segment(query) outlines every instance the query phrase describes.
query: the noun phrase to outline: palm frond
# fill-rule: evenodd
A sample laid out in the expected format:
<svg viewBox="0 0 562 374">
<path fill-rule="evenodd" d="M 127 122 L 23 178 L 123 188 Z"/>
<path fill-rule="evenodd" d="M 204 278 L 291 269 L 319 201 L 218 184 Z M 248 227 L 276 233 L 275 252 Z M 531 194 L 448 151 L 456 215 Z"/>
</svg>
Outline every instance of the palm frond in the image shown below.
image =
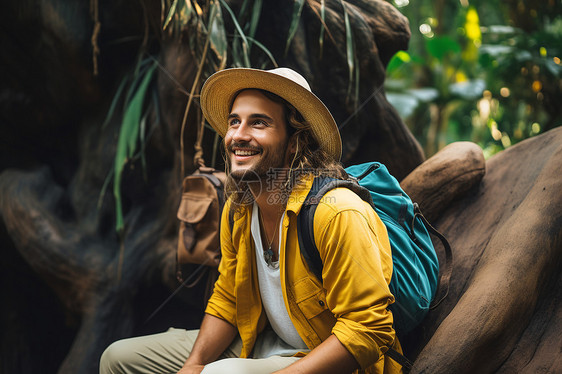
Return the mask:
<svg viewBox="0 0 562 374">
<path fill-rule="evenodd" d="M 248 41 L 245 34 L 240 25 L 233 11 L 224 0 L 220 0 L 223 7 L 230 15 L 236 30 L 242 41 L 242 52 L 243 66 L 247 67 L 251 67 L 249 51 L 249 46 Z"/>
<path fill-rule="evenodd" d="M 347 95 L 348 99 L 350 97 L 353 90 L 353 85 L 355 81 L 355 75 L 356 63 L 357 59 L 355 55 L 355 45 L 353 33 L 350 21 L 346 3 L 345 1 L 341 0 L 342 5 L 344 13 L 344 18 L 346 34 L 346 58 L 349 72 L 348 77 L 349 79 Z M 356 104 L 358 99 L 354 98 L 354 100 Z"/>
<path fill-rule="evenodd" d="M 226 66 L 227 60 L 228 45 L 221 7 L 219 1 L 213 1 L 211 5 L 209 27 L 210 47 L 216 55 L 219 61 L 218 70 L 222 70 Z"/>
<path fill-rule="evenodd" d="M 121 187 L 122 173 L 127 162 L 133 155 L 136 149 L 143 109 L 144 100 L 154 72 L 157 66 L 156 64 L 152 64 L 148 69 L 132 98 L 124 114 L 120 130 L 114 164 L 114 182 L 113 189 L 116 207 L 116 231 L 121 232 L 124 226 L 122 204 Z"/>
</svg>

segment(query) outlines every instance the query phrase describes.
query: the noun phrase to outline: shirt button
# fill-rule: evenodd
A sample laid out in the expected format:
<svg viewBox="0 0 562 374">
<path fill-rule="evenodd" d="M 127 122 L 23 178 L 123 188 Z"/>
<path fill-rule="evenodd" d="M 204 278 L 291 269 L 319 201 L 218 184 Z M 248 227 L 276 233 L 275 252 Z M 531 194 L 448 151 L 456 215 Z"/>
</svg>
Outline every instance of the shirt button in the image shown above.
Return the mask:
<svg viewBox="0 0 562 374">
<path fill-rule="evenodd" d="M 321 300 L 319 300 L 319 305 L 323 307 L 324 307 L 325 303 Z"/>
</svg>

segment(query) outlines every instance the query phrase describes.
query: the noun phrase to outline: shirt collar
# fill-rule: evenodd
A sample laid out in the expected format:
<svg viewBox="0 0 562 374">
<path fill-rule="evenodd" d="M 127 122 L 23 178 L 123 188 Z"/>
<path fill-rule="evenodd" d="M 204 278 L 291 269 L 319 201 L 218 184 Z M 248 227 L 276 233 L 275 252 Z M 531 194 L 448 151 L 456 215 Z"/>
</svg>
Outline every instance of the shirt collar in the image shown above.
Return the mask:
<svg viewBox="0 0 562 374">
<path fill-rule="evenodd" d="M 306 174 L 308 175 L 303 176 L 300 180 L 296 182 L 292 190 L 288 200 L 286 210 L 291 211 L 298 215 L 303 204 L 312 186 L 315 177 L 311 174 Z"/>
</svg>

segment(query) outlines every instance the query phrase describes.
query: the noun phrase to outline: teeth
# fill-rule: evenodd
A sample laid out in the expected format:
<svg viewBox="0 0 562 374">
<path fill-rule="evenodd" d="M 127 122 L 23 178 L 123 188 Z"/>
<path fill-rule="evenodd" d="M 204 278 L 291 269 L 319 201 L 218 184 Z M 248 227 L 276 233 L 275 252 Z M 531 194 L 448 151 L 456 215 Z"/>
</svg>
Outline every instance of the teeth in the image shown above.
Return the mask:
<svg viewBox="0 0 562 374">
<path fill-rule="evenodd" d="M 249 156 L 257 154 L 259 152 L 254 151 L 242 150 L 235 150 L 235 155 L 240 156 Z"/>
</svg>

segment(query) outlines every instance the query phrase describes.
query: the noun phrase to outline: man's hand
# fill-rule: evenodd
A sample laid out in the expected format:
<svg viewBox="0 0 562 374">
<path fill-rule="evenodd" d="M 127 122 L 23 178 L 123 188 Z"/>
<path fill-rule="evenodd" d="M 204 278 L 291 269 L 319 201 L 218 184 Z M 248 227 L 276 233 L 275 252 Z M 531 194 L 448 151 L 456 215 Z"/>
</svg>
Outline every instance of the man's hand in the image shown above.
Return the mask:
<svg viewBox="0 0 562 374">
<path fill-rule="evenodd" d="M 188 365 L 190 366 L 185 366 L 176 374 L 197 374 L 201 373 L 204 367 L 204 365 Z"/>
<path fill-rule="evenodd" d="M 237 329 L 225 321 L 212 315 L 206 314 L 204 318 L 197 338 L 193 346 L 192 351 L 178 374 L 190 374 L 201 373 L 205 364 L 215 361 L 229 346 L 237 334 Z"/>
</svg>

